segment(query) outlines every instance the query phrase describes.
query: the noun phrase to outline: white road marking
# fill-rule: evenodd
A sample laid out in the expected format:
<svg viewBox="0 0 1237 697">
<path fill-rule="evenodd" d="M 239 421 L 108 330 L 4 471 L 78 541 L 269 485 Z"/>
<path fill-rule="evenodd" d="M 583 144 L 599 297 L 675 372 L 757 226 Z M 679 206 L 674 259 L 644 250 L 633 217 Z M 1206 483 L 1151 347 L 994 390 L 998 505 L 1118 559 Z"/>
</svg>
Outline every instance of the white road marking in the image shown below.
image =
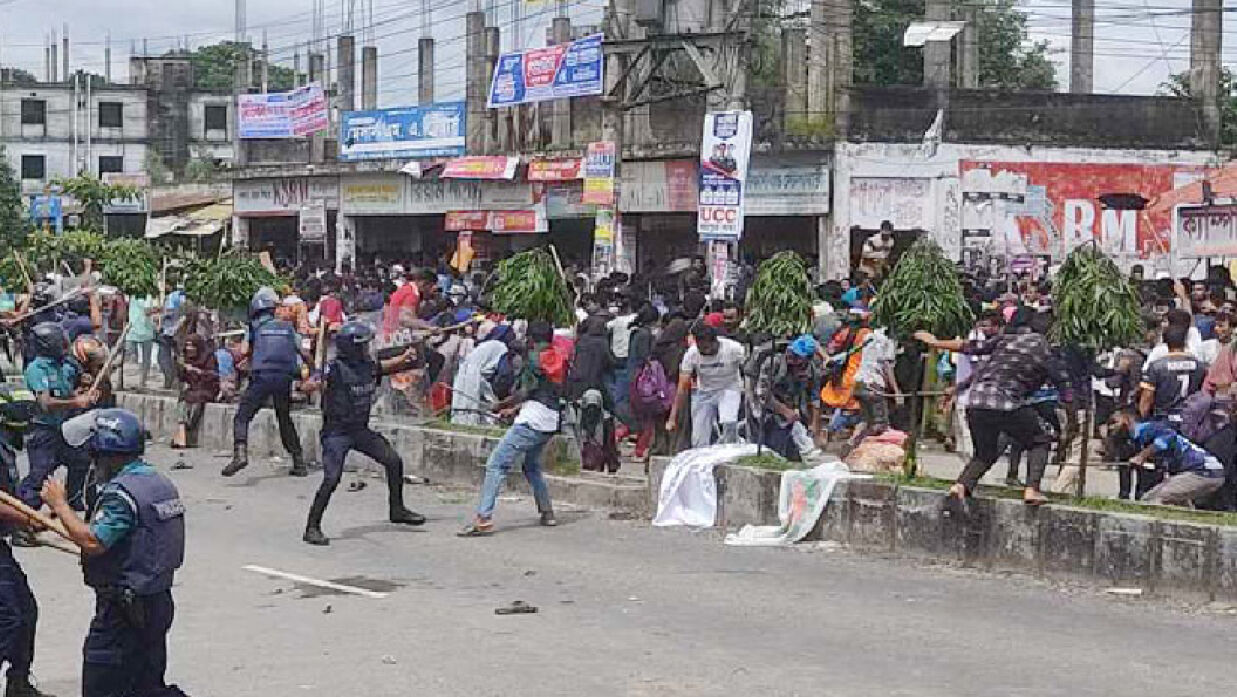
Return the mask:
<svg viewBox="0 0 1237 697">
<path fill-rule="evenodd" d="M 336 583 L 255 565 L 245 565 L 243 569 L 255 573 L 319 587 L 375 599 L 384 599 L 388 593 L 371 591 L 366 589 Z"/>
</svg>

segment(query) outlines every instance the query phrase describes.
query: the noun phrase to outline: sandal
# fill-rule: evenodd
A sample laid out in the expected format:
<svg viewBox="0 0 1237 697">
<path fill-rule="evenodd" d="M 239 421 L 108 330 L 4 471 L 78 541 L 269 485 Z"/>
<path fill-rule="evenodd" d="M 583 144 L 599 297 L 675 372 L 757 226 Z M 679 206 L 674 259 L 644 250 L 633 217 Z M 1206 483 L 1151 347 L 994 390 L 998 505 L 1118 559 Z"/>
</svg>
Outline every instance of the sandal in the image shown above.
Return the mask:
<svg viewBox="0 0 1237 697">
<path fill-rule="evenodd" d="M 457 537 L 483 537 L 492 535 L 494 531 L 493 523 L 488 521 L 483 521 L 477 520 L 464 527 L 461 531 L 457 533 Z"/>
<path fill-rule="evenodd" d="M 1033 507 L 1038 507 L 1048 503 L 1048 499 L 1043 494 L 1038 491 L 1028 489 L 1024 494 L 1023 502 L 1026 506 Z"/>
</svg>

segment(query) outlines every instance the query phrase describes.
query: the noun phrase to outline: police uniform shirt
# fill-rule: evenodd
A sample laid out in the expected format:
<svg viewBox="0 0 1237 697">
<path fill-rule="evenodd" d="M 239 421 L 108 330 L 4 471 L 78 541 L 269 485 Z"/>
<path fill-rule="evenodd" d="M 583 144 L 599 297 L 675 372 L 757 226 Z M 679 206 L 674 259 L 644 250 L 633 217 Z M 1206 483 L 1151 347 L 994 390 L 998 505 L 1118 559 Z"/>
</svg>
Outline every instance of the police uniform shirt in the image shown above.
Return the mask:
<svg viewBox="0 0 1237 697">
<path fill-rule="evenodd" d="M 119 487 L 104 485 L 94 511 L 90 526 L 91 532 L 105 549 L 110 549 L 125 538 L 137 526 L 137 513 L 132 499 Z M 152 475 L 156 473 L 155 468 L 142 460 L 137 459 L 124 466 L 120 474 L 141 475 Z"/>
<path fill-rule="evenodd" d="M 1150 363 L 1144 368 L 1142 387 L 1154 391 L 1153 416 L 1161 418 L 1179 416 L 1187 398 L 1201 389 L 1206 373 L 1206 367 L 1200 360 L 1187 353 L 1171 353 Z"/>
<path fill-rule="evenodd" d="M 37 357 L 24 369 L 24 378 L 27 388 L 35 394 L 48 393 L 54 398 L 65 399 L 71 397 L 80 374 L 80 369 L 73 361 L 66 359 L 58 361 L 47 357 Z M 58 426 L 64 421 L 68 414 L 66 410 L 49 411 L 41 409 L 32 422 L 45 425 Z"/>
</svg>

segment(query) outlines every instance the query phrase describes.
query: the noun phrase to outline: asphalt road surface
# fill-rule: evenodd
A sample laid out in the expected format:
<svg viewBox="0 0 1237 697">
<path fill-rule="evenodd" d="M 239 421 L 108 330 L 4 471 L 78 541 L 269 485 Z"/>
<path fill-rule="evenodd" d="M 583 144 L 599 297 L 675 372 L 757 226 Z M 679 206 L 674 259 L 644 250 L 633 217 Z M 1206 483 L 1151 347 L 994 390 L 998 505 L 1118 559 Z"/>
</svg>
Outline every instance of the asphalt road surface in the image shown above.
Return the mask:
<svg viewBox="0 0 1237 697">
<path fill-rule="evenodd" d="M 232 481 L 217 476 L 226 459 L 209 452 L 189 457 L 193 470 L 172 472 L 189 506 L 188 558 L 174 588 L 179 610 L 170 641 L 170 678 L 193 696 L 266 697 L 358 695 L 496 697 L 723 695 L 762 696 L 1011 696 L 1018 695 L 1195 697 L 1233 694 L 1237 617 L 1212 607 L 1198 612 L 1162 602 L 1111 598 L 1093 590 L 1065 590 L 1019 577 L 973 574 L 829 550 L 726 548 L 714 533 L 651 529 L 645 522 L 609 520 L 603 513 L 563 510 L 559 529 L 540 529 L 531 500 L 502 500 L 498 511 L 499 534 L 485 539 L 457 539 L 475 493 L 408 486 L 409 504 L 431 518 L 422 530 L 385 524 L 385 488 L 375 478 L 360 492 L 338 491 L 324 525 L 333 545 L 315 549 L 300 542 L 305 512 L 319 477 L 289 479 L 277 463 L 259 460 Z M 50 550 L 18 550 L 42 606 L 35 672 L 42 689 L 61 695 L 79 694 L 80 650 L 93 603 L 72 557 Z M 247 570 L 246 566 L 341 584 L 336 590 Z M 540 608 L 537 614 L 498 616 L 493 611 L 518 599 Z M 168 450 L 153 447 L 150 460 L 166 470 L 176 459 Z"/>
</svg>

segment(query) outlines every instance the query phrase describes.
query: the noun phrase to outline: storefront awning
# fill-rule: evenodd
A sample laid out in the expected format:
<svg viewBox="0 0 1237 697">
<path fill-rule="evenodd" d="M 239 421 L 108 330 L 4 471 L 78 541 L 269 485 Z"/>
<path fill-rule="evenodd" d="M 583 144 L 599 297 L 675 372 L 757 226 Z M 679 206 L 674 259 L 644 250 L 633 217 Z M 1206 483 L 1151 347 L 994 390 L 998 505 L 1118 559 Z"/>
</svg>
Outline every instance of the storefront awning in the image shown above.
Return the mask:
<svg viewBox="0 0 1237 697">
<path fill-rule="evenodd" d="M 154 217 L 148 218 L 145 235 L 146 239 L 156 239 L 169 234 L 188 236 L 208 236 L 220 232 L 233 214 L 233 207 L 230 200 L 222 203 L 214 203 L 180 215 Z"/>
</svg>

